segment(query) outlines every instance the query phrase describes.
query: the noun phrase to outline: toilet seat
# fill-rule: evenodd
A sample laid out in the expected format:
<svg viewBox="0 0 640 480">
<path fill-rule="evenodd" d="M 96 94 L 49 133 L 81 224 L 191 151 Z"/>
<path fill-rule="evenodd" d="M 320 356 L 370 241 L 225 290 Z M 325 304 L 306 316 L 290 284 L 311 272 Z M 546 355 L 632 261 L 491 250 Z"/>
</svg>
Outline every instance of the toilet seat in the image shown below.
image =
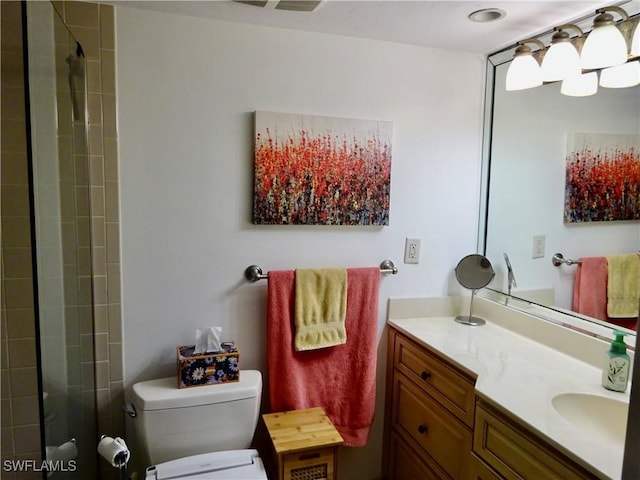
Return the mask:
<svg viewBox="0 0 640 480">
<path fill-rule="evenodd" d="M 192 480 L 267 480 L 267 473 L 256 449 L 246 449 L 215 452 L 200 454 L 174 460 L 151 466 L 146 469 L 145 480 L 169 480 L 173 479 Z"/>
</svg>

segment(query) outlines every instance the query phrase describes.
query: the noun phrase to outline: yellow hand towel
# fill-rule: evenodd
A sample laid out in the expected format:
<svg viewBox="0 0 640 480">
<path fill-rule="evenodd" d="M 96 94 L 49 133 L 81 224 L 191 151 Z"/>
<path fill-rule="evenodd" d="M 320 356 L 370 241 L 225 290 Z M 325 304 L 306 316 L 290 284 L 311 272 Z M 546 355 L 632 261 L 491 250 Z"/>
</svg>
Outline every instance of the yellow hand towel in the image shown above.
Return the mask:
<svg viewBox="0 0 640 480">
<path fill-rule="evenodd" d="M 640 295 L 640 256 L 637 254 L 628 254 L 626 255 L 617 255 L 607 256 L 608 266 L 608 271 L 607 294 L 608 299 L 607 306 L 607 313 L 610 318 L 633 318 L 637 317 L 639 313 Z"/>
<path fill-rule="evenodd" d="M 303 351 L 334 346 L 346 343 L 345 317 L 346 313 L 347 285 L 347 269 L 333 268 L 326 269 L 298 269 L 295 273 L 295 331 L 294 344 L 296 351 Z"/>
</svg>

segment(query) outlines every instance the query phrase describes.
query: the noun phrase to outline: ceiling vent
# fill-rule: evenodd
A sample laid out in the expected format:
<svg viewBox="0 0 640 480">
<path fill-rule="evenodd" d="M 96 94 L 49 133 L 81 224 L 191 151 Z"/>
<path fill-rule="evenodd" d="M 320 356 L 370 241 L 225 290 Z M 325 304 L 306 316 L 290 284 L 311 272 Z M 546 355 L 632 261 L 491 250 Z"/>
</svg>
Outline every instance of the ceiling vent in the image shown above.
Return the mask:
<svg viewBox="0 0 640 480">
<path fill-rule="evenodd" d="M 304 12 L 311 12 L 317 9 L 324 0 L 234 0 L 235 2 L 268 9 Z"/>
</svg>

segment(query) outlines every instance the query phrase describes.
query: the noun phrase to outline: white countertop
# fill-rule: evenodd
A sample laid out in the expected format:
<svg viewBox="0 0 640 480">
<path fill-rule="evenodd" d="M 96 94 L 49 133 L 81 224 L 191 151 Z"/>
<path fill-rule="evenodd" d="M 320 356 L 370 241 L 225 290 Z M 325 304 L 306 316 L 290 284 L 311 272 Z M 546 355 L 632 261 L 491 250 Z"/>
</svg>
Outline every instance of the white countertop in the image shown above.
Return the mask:
<svg viewBox="0 0 640 480">
<path fill-rule="evenodd" d="M 551 400 L 555 395 L 565 392 L 588 393 L 629 402 L 629 388 L 626 393 L 611 392 L 601 386 L 601 369 L 490 322 L 487 317 L 487 325 L 475 327 L 455 323 L 453 316 L 427 316 L 429 317 L 389 319 L 388 323 L 418 342 L 441 352 L 454 361 L 477 375 L 476 391 L 511 413 L 552 442 L 562 447 L 572 456 L 603 478 L 620 479 L 625 445 L 586 434 L 563 419 L 552 407 Z"/>
</svg>

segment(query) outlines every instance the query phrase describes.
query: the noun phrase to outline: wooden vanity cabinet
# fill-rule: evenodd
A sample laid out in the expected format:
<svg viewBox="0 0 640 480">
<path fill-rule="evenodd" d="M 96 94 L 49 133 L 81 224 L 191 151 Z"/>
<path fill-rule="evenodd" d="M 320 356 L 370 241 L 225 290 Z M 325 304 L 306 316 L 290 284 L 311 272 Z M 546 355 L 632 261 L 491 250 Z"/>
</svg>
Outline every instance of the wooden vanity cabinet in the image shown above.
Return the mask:
<svg viewBox="0 0 640 480">
<path fill-rule="evenodd" d="M 474 454 L 471 478 L 475 480 L 514 479 L 577 480 L 587 480 L 599 478 L 576 462 L 552 446 L 492 404 L 479 398 L 476 407 L 476 420 L 474 432 L 473 447 Z"/>
<path fill-rule="evenodd" d="M 444 480 L 449 479 L 456 480 L 468 478 L 472 440 L 475 403 L 474 385 L 475 378 L 434 351 L 418 344 L 394 329 L 389 327 L 389 347 L 385 428 L 385 464 L 386 478 L 401 480 L 412 478 Z"/>
</svg>

